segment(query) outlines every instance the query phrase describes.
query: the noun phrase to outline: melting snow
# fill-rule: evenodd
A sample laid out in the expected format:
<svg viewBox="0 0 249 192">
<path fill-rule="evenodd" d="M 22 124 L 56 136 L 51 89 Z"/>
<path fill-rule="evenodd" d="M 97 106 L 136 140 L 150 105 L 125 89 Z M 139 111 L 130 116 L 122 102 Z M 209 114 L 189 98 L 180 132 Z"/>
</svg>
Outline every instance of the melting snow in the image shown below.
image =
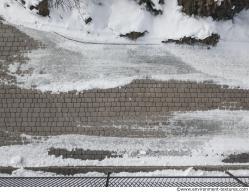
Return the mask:
<svg viewBox="0 0 249 192">
<path fill-rule="evenodd" d="M 149 78 L 163 80 L 173 79 L 199 81 L 211 80 L 220 84 L 226 84 L 234 87 L 249 88 L 249 67 L 248 63 L 249 31 L 249 11 L 243 11 L 231 21 L 214 21 L 210 18 L 189 17 L 181 12 L 181 7 L 177 6 L 177 0 L 167 1 L 162 7 L 164 14 L 155 17 L 134 1 L 126 0 L 119 1 L 111 0 L 81 0 L 80 5 L 71 9 L 53 8 L 50 17 L 42 17 L 24 8 L 17 1 L 2 0 L 0 6 L 0 14 L 10 23 L 40 30 L 45 32 L 37 32 L 21 27 L 19 28 L 36 39 L 49 44 L 48 48 L 44 50 L 36 50 L 27 55 L 31 59 L 27 65 L 17 66 L 14 62 L 8 70 L 17 77 L 18 86 L 26 88 L 35 87 L 43 91 L 68 91 L 73 89 L 82 90 L 96 88 L 108 88 L 115 87 L 130 83 L 134 79 Z M 172 45 L 160 45 L 161 41 L 170 38 L 179 38 L 185 36 L 193 36 L 199 38 L 203 38 L 217 31 L 221 36 L 221 41 L 217 47 L 209 49 L 198 47 Z M 138 45 L 133 46 L 125 45 L 116 46 L 108 45 L 87 45 L 67 40 L 51 33 L 56 32 L 77 40 L 90 42 L 115 43 L 127 44 L 131 41 L 119 38 L 119 34 L 134 31 L 149 31 L 148 35 L 134 42 L 140 44 L 155 44 L 154 46 Z M 18 66 L 21 70 L 33 69 L 33 73 L 22 76 L 15 74 L 15 70 Z M 83 20 L 90 16 L 94 19 L 91 24 L 86 25 Z"/>
</svg>

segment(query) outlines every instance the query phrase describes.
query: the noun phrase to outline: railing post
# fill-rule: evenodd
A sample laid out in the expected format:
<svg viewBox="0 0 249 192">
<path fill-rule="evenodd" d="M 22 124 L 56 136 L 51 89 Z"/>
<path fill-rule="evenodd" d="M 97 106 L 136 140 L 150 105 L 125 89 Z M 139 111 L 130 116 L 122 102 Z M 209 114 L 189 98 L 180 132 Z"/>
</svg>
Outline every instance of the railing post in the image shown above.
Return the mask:
<svg viewBox="0 0 249 192">
<path fill-rule="evenodd" d="M 228 171 L 225 171 L 225 173 L 229 175 L 229 176 L 235 180 L 244 187 L 248 187 L 248 185 L 247 184 L 243 182 L 232 174 Z"/>
<path fill-rule="evenodd" d="M 105 187 L 109 187 L 109 181 L 111 173 L 112 172 L 108 172 L 107 174 L 107 178 Z"/>
</svg>

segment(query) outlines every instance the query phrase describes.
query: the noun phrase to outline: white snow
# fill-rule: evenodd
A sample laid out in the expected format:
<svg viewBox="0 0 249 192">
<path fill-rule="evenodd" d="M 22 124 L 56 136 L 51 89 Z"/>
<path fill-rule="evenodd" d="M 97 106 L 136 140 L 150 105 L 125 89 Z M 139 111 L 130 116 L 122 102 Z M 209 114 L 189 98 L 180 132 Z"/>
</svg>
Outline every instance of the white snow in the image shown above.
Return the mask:
<svg viewBox="0 0 249 192">
<path fill-rule="evenodd" d="M 131 177 L 148 176 L 153 177 L 153 176 L 157 177 L 164 176 L 225 176 L 227 175 L 223 172 L 213 171 L 207 171 L 195 170 L 191 167 L 185 170 L 176 170 L 172 169 L 149 172 L 140 172 L 132 173 L 128 172 L 112 173 L 111 176 L 120 177 Z M 38 171 L 34 171 L 23 169 L 25 168 L 21 168 L 14 171 L 13 171 L 11 175 L 7 174 L 0 174 L 1 177 L 58 177 L 58 176 L 62 177 L 65 175 L 58 175 L 54 173 Z M 89 172 L 87 173 L 76 174 L 72 176 L 74 177 L 106 177 L 106 174 L 98 172 Z M 249 172 L 245 170 L 241 170 L 244 176 L 245 174 Z"/>
<path fill-rule="evenodd" d="M 20 168 L 12 172 L 12 174 L 8 174 L 0 173 L 0 177 L 62 177 L 66 175 L 63 175 L 50 172 L 36 171 L 28 170 L 24 168 Z M 89 172 L 87 173 L 82 174 L 78 174 L 72 175 L 75 177 L 105 177 L 107 176 L 103 173 L 97 172 Z M 215 172 L 212 174 L 221 174 L 223 173 Z"/>
<path fill-rule="evenodd" d="M 206 81 L 213 81 L 218 84 L 224 85 L 225 84 L 234 87 L 249 88 L 249 69 L 247 48 L 249 44 L 241 42 L 221 42 L 218 46 L 208 50 L 205 48 L 186 46 L 168 45 L 167 46 L 161 45 L 124 45 L 88 45 L 72 42 L 64 39 L 54 34 L 45 34 L 21 28 L 24 31 L 37 39 L 41 39 L 49 44 L 48 49 L 36 50 L 26 54 L 31 60 L 22 65 L 15 63 L 9 66 L 10 75 L 16 76 L 19 87 L 30 88 L 35 87 L 40 90 L 57 92 L 58 91 L 78 90 L 79 91 L 87 89 L 100 88 L 109 88 L 121 86 L 129 83 L 135 79 L 143 79 L 147 78 L 161 80 L 168 80 L 172 79 L 185 80 L 190 80 L 199 82 Z M 30 69 L 33 69 L 31 74 L 25 72 L 24 75 L 16 74 L 17 70 L 25 71 Z"/>
<path fill-rule="evenodd" d="M 167 46 L 166 50 L 172 54 L 181 58 L 185 62 L 191 66 L 195 69 L 209 76 L 214 76 L 209 79 L 213 79 L 216 82 L 220 84 L 226 84 L 232 87 L 239 87 L 247 89 L 249 88 L 248 79 L 249 75 L 248 54 L 248 43 L 244 42 L 221 42 L 218 46 L 213 48 L 210 50 L 205 49 L 201 49 L 197 47 L 183 46 L 179 46 L 173 45 Z M 191 79 L 196 79 L 194 77 L 190 78 Z"/>
<path fill-rule="evenodd" d="M 40 0 L 25 0 L 25 4 L 22 4 L 21 0 L 17 0 L 17 3 L 18 1 L 21 6 L 21 4 L 27 9 L 31 8 L 29 7 L 33 5 L 33 6 L 37 6 L 39 3 L 40 2 L 42 1 Z M 36 12 L 35 9 L 34 12 Z"/>
<path fill-rule="evenodd" d="M 22 5 L 14 1 L 8 0 L 2 0 L 0 7 L 1 15 L 8 21 L 15 24 L 27 26 L 36 29 L 48 31 L 55 31 L 71 35 L 75 33 L 76 37 L 89 38 L 89 32 L 96 38 L 108 40 L 109 39 L 115 40 L 120 33 L 127 33 L 133 30 L 138 31 L 142 31 L 146 30 L 150 32 L 149 38 L 172 38 L 181 37 L 185 35 L 192 35 L 201 38 L 210 35 L 213 30 L 214 25 L 210 18 L 204 19 L 197 19 L 185 16 L 180 10 L 181 8 L 177 6 L 177 0 L 166 1 L 165 5 L 161 6 L 164 12 L 162 16 L 155 17 L 132 0 L 93 0 L 81 0 L 79 6 L 69 9 L 55 8 L 51 10 L 50 18 L 43 18 L 28 9 L 24 9 Z M 83 20 L 89 16 L 93 18 L 92 24 L 86 25 Z M 33 3 L 37 4 L 38 0 L 34 0 Z M 22 18 L 18 16 L 22 14 Z M 32 2 L 28 2 L 29 5 Z M 6 6 L 8 3 L 9 7 Z"/>
<path fill-rule="evenodd" d="M 32 4 L 36 5 L 40 0 L 35 0 L 29 1 L 26 5 L 26 10 L 19 2 L 8 0 L 2 0 L 0 7 L 0 14 L 9 22 L 17 25 L 21 25 L 40 30 L 58 32 L 78 39 L 89 40 L 89 39 L 111 41 L 122 41 L 118 36 L 122 33 L 127 33 L 134 30 L 144 32 L 146 29 L 150 34 L 143 40 L 160 42 L 165 39 L 172 38 L 179 38 L 185 36 L 193 36 L 199 38 L 204 38 L 214 32 L 220 32 L 222 39 L 229 40 L 233 40 L 248 41 L 248 11 L 244 11 L 240 14 L 232 21 L 216 22 L 209 18 L 189 17 L 181 12 L 181 8 L 177 4 L 177 0 L 165 1 L 165 5 L 158 5 L 156 2 L 156 7 L 160 6 L 163 11 L 163 14 L 156 17 L 152 15 L 141 6 L 139 6 L 134 0 L 121 0 L 117 1 L 113 0 L 80 0 L 80 4 L 75 7 L 71 0 L 67 3 L 72 5 L 72 9 L 59 7 L 51 9 L 50 17 L 42 17 L 29 10 L 28 7 Z M 91 24 L 85 24 L 84 20 L 91 16 L 93 20 Z M 9 7 L 6 6 L 8 3 Z"/>
<path fill-rule="evenodd" d="M 173 169 L 165 170 L 161 170 L 150 172 L 145 172 L 127 173 L 129 172 L 113 173 L 112 176 L 113 176 L 122 177 L 120 176 L 126 177 L 124 176 L 135 177 L 144 177 L 149 176 L 153 177 L 174 176 L 225 176 L 227 175 L 223 172 L 213 171 L 207 171 L 195 170 L 191 167 L 185 170 L 177 170 Z M 244 174 L 246 174 L 246 171 L 244 171 Z"/>
<path fill-rule="evenodd" d="M 48 177 L 59 176 L 53 173 L 47 173 L 40 171 L 36 171 L 26 170 L 23 168 L 19 168 L 21 169 L 18 169 L 12 172 L 12 174 L 6 174 L 0 173 L 0 177 L 11 177 L 9 176 L 14 177 Z"/>
</svg>

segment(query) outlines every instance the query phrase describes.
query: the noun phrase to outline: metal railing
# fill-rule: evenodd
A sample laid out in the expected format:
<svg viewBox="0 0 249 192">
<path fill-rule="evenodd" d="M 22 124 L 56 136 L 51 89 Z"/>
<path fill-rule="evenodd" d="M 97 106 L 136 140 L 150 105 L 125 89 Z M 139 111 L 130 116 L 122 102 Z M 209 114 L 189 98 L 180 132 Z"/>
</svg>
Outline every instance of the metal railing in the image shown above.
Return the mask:
<svg viewBox="0 0 249 192">
<path fill-rule="evenodd" d="M 118 177 L 112 176 L 109 172 L 106 177 L 0 177 L 0 186 L 3 187 L 249 187 L 249 176 L 247 177 L 244 176 L 236 177 L 229 173 L 228 176 L 212 176 L 208 177 L 202 176 L 189 176 L 185 177 L 181 176 L 153 177 Z"/>
</svg>

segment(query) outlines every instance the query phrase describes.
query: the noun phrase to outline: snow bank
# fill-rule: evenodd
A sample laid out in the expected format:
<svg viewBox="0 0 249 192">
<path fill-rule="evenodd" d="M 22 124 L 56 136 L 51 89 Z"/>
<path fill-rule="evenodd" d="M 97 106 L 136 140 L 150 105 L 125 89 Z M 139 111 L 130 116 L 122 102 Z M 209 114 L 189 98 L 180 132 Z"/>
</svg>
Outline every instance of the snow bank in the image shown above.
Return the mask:
<svg viewBox="0 0 249 192">
<path fill-rule="evenodd" d="M 163 11 L 163 15 L 154 16 L 149 13 L 143 6 L 139 6 L 134 0 L 122 0 L 118 1 L 112 0 L 80 0 L 80 4 L 78 6 L 74 6 L 70 9 L 65 7 L 51 8 L 50 17 L 42 17 L 36 14 L 36 11 L 27 8 L 32 4 L 37 5 L 40 0 L 28 0 L 25 6 L 16 1 L 6 0 L 2 0 L 0 4 L 0 14 L 9 22 L 18 25 L 22 25 L 36 29 L 47 31 L 54 31 L 62 33 L 72 37 L 84 39 L 95 38 L 100 40 L 113 41 L 119 39 L 118 35 L 122 33 L 127 33 L 131 31 L 143 31 L 147 30 L 149 34 L 145 39 L 152 39 L 157 40 L 157 42 L 170 38 L 170 39 L 179 38 L 185 36 L 192 36 L 198 38 L 204 38 L 208 36 L 212 33 L 219 32 L 221 35 L 222 39 L 248 41 L 249 28 L 248 23 L 249 11 L 244 11 L 237 16 L 233 21 L 224 21 L 216 22 L 209 18 L 190 17 L 181 12 L 181 8 L 177 4 L 177 0 L 165 1 L 165 4 L 159 6 Z M 93 19 L 90 24 L 86 24 L 85 21 L 89 16 Z"/>
<path fill-rule="evenodd" d="M 160 41 L 169 38 L 177 38 L 185 36 L 193 36 L 198 38 L 202 38 L 206 37 L 212 33 L 217 31 L 217 24 L 210 18 L 195 18 L 186 16 L 181 12 L 181 8 L 177 4 L 177 0 L 167 1 L 166 0 L 165 5 L 159 5 L 162 7 L 164 14 L 156 17 L 152 15 L 144 8 L 140 6 L 133 0 L 123 0 L 119 1 L 111 0 L 100 0 L 96 1 L 88 0 L 81 0 L 79 6 L 71 9 L 53 8 L 50 12 L 50 17 L 45 17 L 38 16 L 35 12 L 24 8 L 19 2 L 8 0 L 2 0 L 0 7 L 0 13 L 7 21 L 14 24 L 27 26 L 36 29 L 48 31 L 54 31 L 80 38 L 88 39 L 90 35 L 100 39 L 111 40 L 118 39 L 118 35 L 122 33 L 127 33 L 131 31 L 149 31 L 148 39 L 157 39 Z M 84 20 L 89 17 L 93 19 L 90 24 L 85 24 Z M 37 4 L 38 0 L 28 1 L 27 7 L 30 3 Z"/>
</svg>

